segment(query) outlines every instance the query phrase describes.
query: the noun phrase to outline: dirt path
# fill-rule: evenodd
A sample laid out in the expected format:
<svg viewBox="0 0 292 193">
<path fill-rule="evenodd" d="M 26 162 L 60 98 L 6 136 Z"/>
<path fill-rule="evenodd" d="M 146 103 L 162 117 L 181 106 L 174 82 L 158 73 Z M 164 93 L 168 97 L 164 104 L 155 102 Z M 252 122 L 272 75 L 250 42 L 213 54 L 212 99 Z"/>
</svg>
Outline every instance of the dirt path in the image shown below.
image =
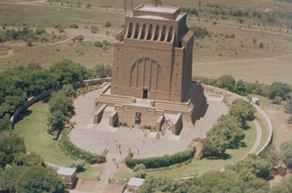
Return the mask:
<svg viewBox="0 0 292 193">
<path fill-rule="evenodd" d="M 8 50 L 6 55 L 0 56 L 0 59 L 8 57 L 12 55 L 14 51 L 14 49 L 10 49 Z"/>
</svg>

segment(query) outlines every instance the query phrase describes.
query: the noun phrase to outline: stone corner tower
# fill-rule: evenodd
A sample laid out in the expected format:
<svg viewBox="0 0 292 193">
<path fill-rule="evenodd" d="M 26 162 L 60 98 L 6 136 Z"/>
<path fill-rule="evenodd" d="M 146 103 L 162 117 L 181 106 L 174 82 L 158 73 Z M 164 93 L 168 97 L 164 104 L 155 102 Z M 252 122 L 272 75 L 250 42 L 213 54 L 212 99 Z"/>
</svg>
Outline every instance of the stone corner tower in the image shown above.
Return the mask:
<svg viewBox="0 0 292 193">
<path fill-rule="evenodd" d="M 180 11 L 180 7 L 156 7 L 149 5 L 140 5 L 134 9 L 132 13 L 128 14 L 125 19 L 125 26 L 123 30 L 116 35 L 112 73 L 111 94 L 129 96 L 139 98 L 144 98 L 152 100 L 160 100 L 178 102 L 182 102 L 191 86 L 192 72 L 193 33 L 186 25 L 187 14 Z"/>
</svg>

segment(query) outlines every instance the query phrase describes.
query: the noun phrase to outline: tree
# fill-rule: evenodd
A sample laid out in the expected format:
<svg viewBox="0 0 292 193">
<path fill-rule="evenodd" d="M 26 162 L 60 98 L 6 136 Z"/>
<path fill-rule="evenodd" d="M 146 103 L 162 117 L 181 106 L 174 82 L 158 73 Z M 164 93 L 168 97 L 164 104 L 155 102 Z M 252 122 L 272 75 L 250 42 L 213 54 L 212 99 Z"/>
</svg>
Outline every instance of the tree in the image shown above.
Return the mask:
<svg viewBox="0 0 292 193">
<path fill-rule="evenodd" d="M 262 42 L 260 42 L 259 45 L 260 48 L 263 48 L 264 47 L 264 43 Z"/>
<path fill-rule="evenodd" d="M 0 120 L 0 131 L 9 130 L 11 127 L 10 117 L 9 114 L 5 114 Z"/>
<path fill-rule="evenodd" d="M 246 120 L 253 120 L 254 118 L 255 110 L 253 106 L 248 102 L 242 99 L 236 99 L 233 103 L 229 110 L 229 114 L 233 116 L 237 117 L 238 120 L 241 124 L 243 129 L 244 128 L 247 126 Z"/>
<path fill-rule="evenodd" d="M 266 178 L 269 176 L 270 170 L 271 170 L 273 166 L 271 162 L 268 160 L 261 158 L 260 157 L 253 154 L 249 154 L 245 159 L 238 162 L 237 163 L 235 167 L 235 168 L 237 172 L 242 178 L 245 181 L 251 181 L 257 178 L 258 177 L 262 178 Z"/>
<path fill-rule="evenodd" d="M 288 84 L 280 82 L 275 82 L 271 84 L 269 90 L 268 98 L 271 99 L 275 99 L 276 96 L 278 96 L 285 100 L 286 99 L 289 97 L 289 93 L 291 92 L 291 88 Z"/>
<path fill-rule="evenodd" d="M 13 161 L 14 164 L 18 166 L 45 166 L 45 162 L 44 161 L 39 154 L 37 154 L 34 152 L 30 153 L 20 153 L 16 155 Z"/>
<path fill-rule="evenodd" d="M 21 166 L 12 166 L 14 167 L 7 168 L 0 176 L 0 185 L 1 189 L 7 192 L 15 192 L 16 190 L 16 183 L 18 179 L 21 174 L 25 169 L 25 167 Z"/>
<path fill-rule="evenodd" d="M 220 89 L 221 88 L 228 90 L 232 92 L 234 89 L 235 83 L 235 79 L 230 75 L 223 75 L 218 78 L 217 79 L 216 87 L 217 85 Z"/>
<path fill-rule="evenodd" d="M 231 115 L 226 115 L 219 118 L 217 124 L 214 125 L 207 134 L 207 138 L 204 142 L 204 147 L 203 145 L 202 153 L 204 157 L 223 157 L 227 148 L 237 148 L 240 144 L 240 142 L 244 137 L 245 136 L 242 130 L 241 125 L 238 121 L 237 118 Z"/>
<path fill-rule="evenodd" d="M 284 107 L 285 109 L 285 113 L 288 113 L 289 115 L 288 122 L 290 122 L 291 121 L 292 123 L 292 100 L 290 96 L 288 99 L 287 97 L 287 102 Z"/>
<path fill-rule="evenodd" d="M 240 95 L 245 96 L 246 94 L 246 90 L 243 80 L 238 80 L 240 81 L 237 81 L 234 87 L 234 92 Z"/>
<path fill-rule="evenodd" d="M 74 63 L 73 61 L 66 59 L 63 60 L 55 63 L 54 63 L 50 66 L 49 71 L 50 72 L 56 77 L 58 81 L 61 85 L 66 84 L 70 84 L 78 81 L 82 81 L 85 80 L 86 76 L 86 68 L 77 63 Z"/>
<path fill-rule="evenodd" d="M 292 168 L 292 141 L 288 141 L 290 142 L 284 142 L 281 146 L 281 151 L 284 157 L 284 163 L 288 166 L 286 167 Z"/>
<path fill-rule="evenodd" d="M 154 6 L 157 7 L 157 5 L 162 5 L 162 1 L 160 0 L 152 0 L 152 4 L 156 5 Z"/>
<path fill-rule="evenodd" d="M 27 167 L 21 174 L 18 179 L 16 183 L 16 191 L 20 193 L 27 193 L 32 192 L 37 193 L 41 193 L 45 192 L 50 193 L 61 193 L 65 192 L 65 187 L 64 183 L 60 177 L 52 170 L 50 168 L 46 168 L 39 166 L 34 166 L 30 167 Z"/>
<path fill-rule="evenodd" d="M 85 161 L 83 160 L 75 160 L 71 162 L 70 167 L 72 168 L 76 168 L 76 171 L 79 172 L 83 171 L 85 163 Z"/>
<path fill-rule="evenodd" d="M 12 163 L 16 154 L 21 153 L 25 153 L 26 151 L 23 138 L 18 136 L 15 132 L 11 131 L 7 132 L 1 132 L 0 135 L 0 163 L 3 168 L 4 168 L 6 164 L 8 164 Z"/>
</svg>

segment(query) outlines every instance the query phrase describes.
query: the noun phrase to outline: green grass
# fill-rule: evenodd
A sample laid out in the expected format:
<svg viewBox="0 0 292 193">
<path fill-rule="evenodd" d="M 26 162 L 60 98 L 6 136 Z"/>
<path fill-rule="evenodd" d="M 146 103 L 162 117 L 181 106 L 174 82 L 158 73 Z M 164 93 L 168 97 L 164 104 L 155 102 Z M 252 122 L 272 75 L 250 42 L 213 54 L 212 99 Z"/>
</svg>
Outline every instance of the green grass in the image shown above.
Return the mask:
<svg viewBox="0 0 292 193">
<path fill-rule="evenodd" d="M 31 110 L 25 111 L 30 114 L 26 116 L 15 125 L 15 130 L 20 136 L 24 137 L 26 148 L 28 152 L 35 152 L 41 155 L 42 158 L 46 161 L 55 164 L 55 165 L 69 167 L 72 160 L 64 155 L 56 149 L 57 141 L 53 140 L 51 136 L 46 133 L 46 129 L 47 125 L 46 124 L 49 113 L 49 108 L 48 103 L 39 104 L 39 103 L 32 106 Z"/>
<path fill-rule="evenodd" d="M 84 167 L 84 171 L 83 172 L 79 172 L 76 174 L 78 178 L 84 178 L 92 180 L 98 180 L 102 173 L 102 170 L 99 168 L 89 166 L 91 165 L 86 164 Z"/>
<path fill-rule="evenodd" d="M 249 129 L 244 131 L 245 135 L 243 142 L 245 142 L 246 146 L 247 147 L 242 147 L 238 149 L 228 149 L 225 153 L 230 155 L 230 158 L 226 159 L 207 159 L 197 160 L 195 157 L 190 164 L 186 165 L 182 164 L 178 164 L 178 168 L 169 170 L 168 169 L 164 170 L 159 169 L 155 171 L 146 171 L 147 175 L 152 176 L 168 176 L 174 178 L 179 178 L 189 176 L 195 176 L 203 174 L 205 172 L 213 170 L 219 170 L 223 168 L 228 164 L 230 164 L 234 163 L 240 159 L 245 155 L 247 154 L 254 144 L 256 137 L 256 131 L 255 126 L 253 122 L 249 121 L 250 128 Z M 115 178 L 120 180 L 126 178 L 130 179 L 129 178 L 135 175 L 136 174 L 124 172 L 117 172 L 117 174 Z"/>
<path fill-rule="evenodd" d="M 8 47 L 4 47 L 0 46 L 0 57 L 6 55 L 8 50 L 10 49 Z"/>
<path fill-rule="evenodd" d="M 117 172 L 116 173 L 116 174 L 114 178 L 112 178 L 112 182 L 116 182 L 117 179 L 119 183 L 123 183 L 126 178 L 128 182 L 131 177 L 136 177 L 134 176 L 138 173 L 134 172 L 131 172 L 119 171 Z"/>
</svg>

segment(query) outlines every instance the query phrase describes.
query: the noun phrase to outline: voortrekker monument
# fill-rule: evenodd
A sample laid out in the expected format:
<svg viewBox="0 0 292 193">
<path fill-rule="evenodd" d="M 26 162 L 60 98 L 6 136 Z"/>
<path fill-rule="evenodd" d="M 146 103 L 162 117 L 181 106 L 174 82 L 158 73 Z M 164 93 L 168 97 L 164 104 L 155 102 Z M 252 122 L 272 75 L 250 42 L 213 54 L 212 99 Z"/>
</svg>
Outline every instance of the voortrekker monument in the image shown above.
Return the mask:
<svg viewBox="0 0 292 193">
<path fill-rule="evenodd" d="M 179 134 L 184 125 L 191 123 L 194 124 L 196 120 L 200 118 L 203 110 L 206 104 L 203 88 L 200 83 L 192 82 L 193 35 L 193 31 L 189 30 L 186 24 L 187 14 L 180 11 L 180 7 L 173 7 L 144 5 L 140 5 L 134 9 L 132 13 L 128 14 L 125 19 L 125 26 L 123 30 L 116 35 L 114 53 L 112 72 L 112 79 L 111 83 L 108 87 L 95 101 L 95 106 L 96 112 L 94 118 L 94 124 L 99 123 L 106 111 L 109 118 L 109 125 L 113 126 L 118 122 L 130 125 L 150 126 L 155 128 L 156 131 L 169 131 L 175 135 Z"/>
</svg>

